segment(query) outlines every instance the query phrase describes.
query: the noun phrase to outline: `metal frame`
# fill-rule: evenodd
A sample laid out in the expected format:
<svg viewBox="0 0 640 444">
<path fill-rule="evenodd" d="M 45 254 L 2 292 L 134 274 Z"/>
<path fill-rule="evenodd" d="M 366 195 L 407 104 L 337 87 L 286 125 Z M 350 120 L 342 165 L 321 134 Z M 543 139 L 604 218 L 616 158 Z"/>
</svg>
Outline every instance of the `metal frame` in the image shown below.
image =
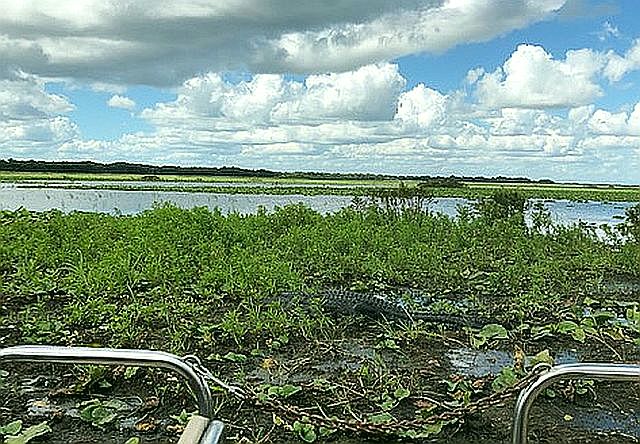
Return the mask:
<svg viewBox="0 0 640 444">
<path fill-rule="evenodd" d="M 210 418 L 213 413 L 213 406 L 211 391 L 206 381 L 195 371 L 193 367 L 177 356 L 165 352 L 146 350 L 75 347 L 47 346 L 15 346 L 0 350 L 0 362 L 6 361 L 37 362 L 72 364 L 119 365 L 132 366 L 155 367 L 163 368 L 174 371 L 187 380 L 190 388 L 196 396 L 199 412 L 202 416 Z"/>
<path fill-rule="evenodd" d="M 585 379 L 608 380 L 640 382 L 640 365 L 596 363 L 578 363 L 555 366 L 541 376 L 527 388 L 522 390 L 516 403 L 512 435 L 512 444 L 527 444 L 528 422 L 528 416 L 531 406 L 538 395 L 546 388 L 555 382 L 568 379 Z"/>
</svg>

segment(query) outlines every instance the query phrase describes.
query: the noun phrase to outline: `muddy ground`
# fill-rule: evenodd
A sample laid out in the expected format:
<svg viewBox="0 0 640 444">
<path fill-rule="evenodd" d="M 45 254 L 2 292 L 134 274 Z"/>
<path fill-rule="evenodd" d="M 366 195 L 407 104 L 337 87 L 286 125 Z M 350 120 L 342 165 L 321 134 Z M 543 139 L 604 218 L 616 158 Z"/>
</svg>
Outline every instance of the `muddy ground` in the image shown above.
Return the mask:
<svg viewBox="0 0 640 444">
<path fill-rule="evenodd" d="M 426 327 L 431 334 L 405 344 L 398 338 L 391 343 L 381 335 L 380 324 L 360 319 L 352 319 L 359 329 L 348 337 L 312 343 L 290 343 L 261 356 L 249 356 L 242 363 L 211 359 L 206 366 L 229 382 L 242 378 L 248 386 L 293 384 L 303 389 L 285 400 L 287 404 L 296 405 L 315 413 L 314 405 L 329 406 L 334 414 L 350 416 L 350 405 L 362 411 L 381 402 L 371 399 L 376 388 L 382 393 L 385 381 L 374 387 L 358 383 L 364 365 L 374 373 L 376 366 L 386 369 L 379 374 L 413 382 L 410 395 L 390 411 L 395 416 L 408 415 L 430 403 L 451 401 L 452 395 L 443 381 L 466 378 L 482 392 L 503 368 L 514 365 L 514 350 L 520 346 L 528 356 L 547 348 L 558 363 L 597 361 L 638 362 L 638 348 L 630 344 L 587 342 L 583 344 L 549 338 L 533 343 L 513 341 L 496 347 L 470 348 L 463 332 Z M 25 427 L 47 421 L 52 431 L 32 442 L 60 443 L 81 442 L 123 443 L 134 436 L 142 442 L 165 443 L 177 442 L 184 423 L 180 418 L 181 411 L 191 412 L 195 409 L 193 400 L 179 379 L 161 370 L 141 369 L 125 378 L 125 368 L 117 368 L 88 376 L 78 368 L 47 365 L 5 365 L 0 406 L 0 425 L 22 418 Z M 599 383 L 583 386 L 573 383 L 564 383 L 554 387 L 553 396 L 541 396 L 531 414 L 530 443 L 631 443 L 640 441 L 640 428 L 638 424 L 638 386 L 630 383 Z M 227 424 L 225 442 L 302 442 L 296 434 L 275 423 L 290 421 L 284 412 L 235 400 L 217 392 L 218 418 Z M 509 443 L 514 394 L 505 403 L 468 416 L 456 424 L 447 427 L 437 436 L 416 442 L 481 443 Z M 110 400 L 120 401 L 115 417 L 103 425 L 92 424 L 81 418 L 81 412 L 92 399 L 106 404 Z M 366 433 L 346 433 L 338 431 L 321 441 L 341 443 L 383 443 L 400 442 L 399 438 L 373 436 Z M 342 387 L 318 388 L 318 381 L 344 381 Z"/>
</svg>

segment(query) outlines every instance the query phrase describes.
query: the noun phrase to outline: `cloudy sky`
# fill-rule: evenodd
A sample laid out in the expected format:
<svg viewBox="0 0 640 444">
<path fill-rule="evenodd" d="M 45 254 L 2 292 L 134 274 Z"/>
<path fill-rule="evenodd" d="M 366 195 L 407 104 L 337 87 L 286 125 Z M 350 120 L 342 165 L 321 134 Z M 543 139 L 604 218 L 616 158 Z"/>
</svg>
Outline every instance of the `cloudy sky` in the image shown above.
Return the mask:
<svg viewBox="0 0 640 444">
<path fill-rule="evenodd" d="M 232 165 L 249 168 L 440 175 L 502 175 L 572 181 L 640 183 L 640 7 L 635 0 L 224 0 L 0 0 L 0 158 L 59 160 L 131 161 L 158 164 L 217 166 Z"/>
</svg>

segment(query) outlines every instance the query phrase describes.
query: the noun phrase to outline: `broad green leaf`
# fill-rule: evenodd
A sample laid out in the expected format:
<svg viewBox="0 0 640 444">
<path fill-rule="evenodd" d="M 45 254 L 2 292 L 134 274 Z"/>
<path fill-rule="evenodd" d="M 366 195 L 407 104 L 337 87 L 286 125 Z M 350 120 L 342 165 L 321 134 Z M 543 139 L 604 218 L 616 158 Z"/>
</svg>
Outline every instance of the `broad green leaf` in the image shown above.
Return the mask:
<svg viewBox="0 0 640 444">
<path fill-rule="evenodd" d="M 580 328 L 575 329 L 571 334 L 574 339 L 582 343 L 583 342 L 584 342 L 586 338 L 586 334 L 584 329 Z"/>
<path fill-rule="evenodd" d="M 247 356 L 243 354 L 229 352 L 223 356 L 223 358 L 229 361 L 230 361 L 238 363 L 242 363 L 246 361 L 247 360 Z"/>
<path fill-rule="evenodd" d="M 293 425 L 293 430 L 298 432 L 299 437 L 304 441 L 308 443 L 312 443 L 318 438 L 315 431 L 315 427 L 311 424 L 295 421 Z"/>
<path fill-rule="evenodd" d="M 511 387 L 517 383 L 518 379 L 517 375 L 513 369 L 509 367 L 506 367 L 501 370 L 500 374 L 496 377 L 492 383 L 492 388 L 495 392 L 499 392 Z"/>
<path fill-rule="evenodd" d="M 0 435 L 17 435 L 20 431 L 22 428 L 22 424 L 23 424 L 22 420 L 16 420 L 12 422 L 11 422 L 4 426 L 0 426 Z"/>
<path fill-rule="evenodd" d="M 506 329 L 502 325 L 498 324 L 486 324 L 481 330 L 478 334 L 481 338 L 490 339 L 508 339 L 508 333 Z"/>
<path fill-rule="evenodd" d="M 318 430 L 320 436 L 325 437 L 329 436 L 335 433 L 337 430 L 333 428 L 328 428 L 321 426 Z"/>
<path fill-rule="evenodd" d="M 16 436 L 10 436 L 5 439 L 5 444 L 25 444 L 33 439 L 44 435 L 52 431 L 47 422 L 46 421 L 39 424 L 30 427 L 23 431 L 20 435 Z"/>
<path fill-rule="evenodd" d="M 283 398 L 287 398 L 301 391 L 302 389 L 301 387 L 287 384 L 283 386 L 273 386 L 269 387 L 268 392 L 269 395 L 273 395 L 278 396 Z"/>
</svg>

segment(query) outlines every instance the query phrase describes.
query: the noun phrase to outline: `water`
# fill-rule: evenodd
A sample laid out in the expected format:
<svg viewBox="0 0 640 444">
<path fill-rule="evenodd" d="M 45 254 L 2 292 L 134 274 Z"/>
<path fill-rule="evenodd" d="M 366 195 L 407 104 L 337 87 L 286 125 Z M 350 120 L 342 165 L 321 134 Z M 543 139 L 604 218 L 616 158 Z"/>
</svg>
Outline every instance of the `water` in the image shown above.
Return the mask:
<svg viewBox="0 0 640 444">
<path fill-rule="evenodd" d="M 267 187 L 300 188 L 351 188 L 368 187 L 372 185 L 364 184 L 314 183 L 292 183 L 263 181 L 257 182 L 216 182 L 194 181 L 120 181 L 80 180 L 34 180 L 22 183 L 26 185 L 47 188 L 56 188 L 69 186 L 92 187 L 96 187 L 108 185 L 112 187 L 145 188 L 151 187 L 160 188 L 176 187 L 193 188 L 211 188 L 216 187 L 229 188 L 227 187 L 242 188 L 254 187 L 261 188 Z M 17 183 L 5 183 L 5 185 L 11 185 L 17 187 L 21 186 Z"/>
<path fill-rule="evenodd" d="M 34 211 L 43 211 L 58 209 L 65 212 L 80 211 L 130 215 L 152 208 L 155 203 L 167 202 L 183 208 L 201 207 L 218 208 L 224 213 L 234 212 L 248 214 L 256 212 L 259 206 L 272 211 L 275 207 L 295 203 L 302 203 L 321 213 L 335 212 L 351 203 L 351 196 L 320 195 L 316 196 L 292 195 L 194 193 L 171 191 L 161 191 L 88 190 L 54 188 L 59 182 L 44 184 L 38 188 L 25 188 L 15 183 L 0 183 L 0 210 L 15 210 L 22 207 Z M 554 222 L 561 224 L 569 224 L 581 221 L 594 226 L 618 224 L 624 217 L 625 210 L 636 204 L 625 202 L 608 203 L 591 201 L 583 202 L 575 202 L 564 200 L 539 200 L 550 213 Z M 429 205 L 432 210 L 450 216 L 456 216 L 458 206 L 470 204 L 470 200 L 459 198 L 437 198 Z M 120 182 L 125 185 L 138 184 L 143 187 L 147 185 L 174 186 L 177 183 L 141 182 Z M 186 182 L 179 185 L 192 186 L 213 186 L 215 185 L 196 182 Z M 218 183 L 214 186 L 238 186 L 229 182 L 222 184 Z M 105 182 L 86 182 L 87 185 L 103 184 Z M 257 185 L 246 183 L 242 186 L 252 186 Z M 107 182 L 112 185 L 119 183 Z M 527 220 L 531 219 L 529 212 Z"/>
<path fill-rule="evenodd" d="M 218 208 L 225 213 L 237 212 L 243 214 L 255 213 L 260 206 L 270 211 L 279 206 L 301 202 L 322 213 L 334 212 L 350 203 L 351 198 L 343 196 L 264 195 L 254 194 L 224 194 L 165 191 L 80 190 L 48 188 L 30 188 L 32 189 L 6 186 L 0 186 L 0 210 L 15 210 L 22 207 L 34 211 L 43 211 L 58 209 L 65 212 L 78 211 L 130 215 L 152 208 L 155 203 L 167 202 L 183 208 L 206 207 L 211 209 Z"/>
<path fill-rule="evenodd" d="M 515 362 L 513 352 L 493 349 L 485 350 L 481 350 L 466 348 L 455 348 L 446 352 L 445 356 L 449 361 L 454 371 L 459 374 L 469 377 L 482 377 L 490 375 L 494 376 L 499 374 L 503 368 L 513 366 Z M 566 364 L 578 362 L 580 356 L 576 350 L 566 349 L 556 353 L 554 360 L 554 365 Z M 524 362 L 528 365 L 529 359 Z"/>
</svg>

